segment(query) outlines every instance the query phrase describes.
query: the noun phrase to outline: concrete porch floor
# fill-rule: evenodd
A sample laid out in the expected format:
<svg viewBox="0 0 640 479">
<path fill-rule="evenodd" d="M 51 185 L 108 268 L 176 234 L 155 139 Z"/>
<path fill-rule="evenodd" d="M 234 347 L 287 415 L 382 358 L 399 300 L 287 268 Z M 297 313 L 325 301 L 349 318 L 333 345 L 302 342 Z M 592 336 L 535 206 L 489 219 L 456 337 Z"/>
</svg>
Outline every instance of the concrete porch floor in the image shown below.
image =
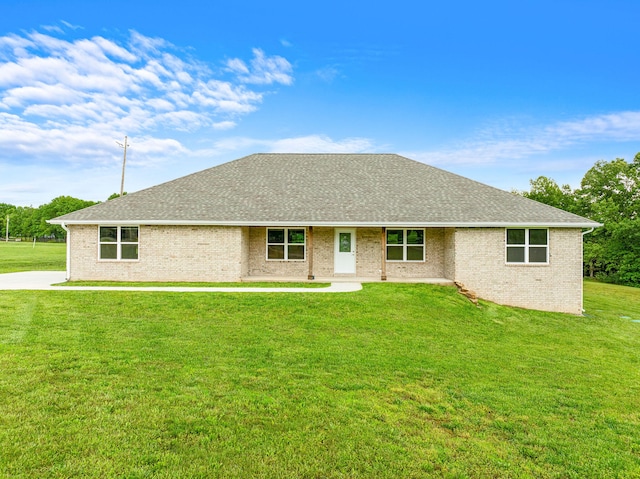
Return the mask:
<svg viewBox="0 0 640 479">
<path fill-rule="evenodd" d="M 442 278 L 387 278 L 386 282 L 377 277 L 370 277 L 348 276 L 344 276 L 322 277 L 316 277 L 312 280 L 308 280 L 307 277 L 260 276 L 248 276 L 241 278 L 241 282 L 298 282 L 321 283 L 338 283 L 342 282 L 353 283 L 384 282 L 393 283 L 414 283 L 433 284 L 450 286 L 454 286 L 453 280 Z"/>
</svg>

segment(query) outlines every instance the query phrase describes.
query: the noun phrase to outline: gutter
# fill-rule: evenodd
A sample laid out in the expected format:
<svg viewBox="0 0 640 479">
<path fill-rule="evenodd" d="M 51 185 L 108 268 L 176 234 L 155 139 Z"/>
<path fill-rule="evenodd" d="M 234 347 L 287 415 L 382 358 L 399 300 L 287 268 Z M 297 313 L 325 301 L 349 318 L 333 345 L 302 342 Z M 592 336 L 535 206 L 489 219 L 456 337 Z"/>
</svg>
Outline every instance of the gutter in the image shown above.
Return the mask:
<svg viewBox="0 0 640 479">
<path fill-rule="evenodd" d="M 582 262 L 584 266 L 584 237 L 594 231 L 595 227 L 592 227 L 587 230 L 583 232 L 582 233 L 583 244 L 582 255 Z M 581 285 L 581 307 L 583 315 L 586 312 L 584 308 L 584 287 L 585 286 Z M 583 269 L 583 273 L 584 275 L 584 271 Z"/>
<path fill-rule="evenodd" d="M 488 222 L 460 222 L 452 221 L 424 222 L 407 221 L 409 222 L 387 221 L 364 222 L 360 221 L 319 221 L 301 220 L 279 221 L 263 221 L 259 220 L 247 221 L 232 221 L 224 220 L 220 221 L 194 220 L 148 220 L 143 219 L 129 220 L 98 219 L 86 220 L 53 220 L 46 221 L 51 224 L 98 225 L 135 225 L 190 226 L 245 226 L 268 227 L 297 227 L 301 226 L 328 227 L 402 227 L 406 228 L 415 227 L 444 227 L 475 228 L 516 227 L 523 228 L 527 227 L 558 228 L 594 228 L 602 225 L 590 221 L 570 223 L 562 222 L 502 222 L 498 221 Z"/>
<path fill-rule="evenodd" d="M 70 257 L 70 231 L 64 222 L 61 222 L 60 225 L 66 232 L 66 269 L 65 280 L 69 282 L 70 276 L 70 268 L 71 264 Z"/>
</svg>

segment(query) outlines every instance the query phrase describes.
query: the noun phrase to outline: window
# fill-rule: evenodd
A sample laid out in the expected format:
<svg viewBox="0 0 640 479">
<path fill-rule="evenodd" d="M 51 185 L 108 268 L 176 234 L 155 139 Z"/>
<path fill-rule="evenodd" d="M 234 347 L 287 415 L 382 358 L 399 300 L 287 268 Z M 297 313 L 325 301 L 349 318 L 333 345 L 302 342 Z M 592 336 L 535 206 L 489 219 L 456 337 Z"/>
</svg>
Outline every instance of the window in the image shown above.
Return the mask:
<svg viewBox="0 0 640 479">
<path fill-rule="evenodd" d="M 273 229 L 269 228 L 267 231 L 267 260 L 305 260 L 305 228 L 291 228 Z"/>
<path fill-rule="evenodd" d="M 548 229 L 506 229 L 506 263 L 548 263 Z"/>
<path fill-rule="evenodd" d="M 386 232 L 386 251 L 387 261 L 424 261 L 425 257 L 425 248 L 424 243 L 425 229 L 388 229 Z"/>
<path fill-rule="evenodd" d="M 139 226 L 99 226 L 99 258 L 103 260 L 138 260 L 139 230 Z"/>
</svg>

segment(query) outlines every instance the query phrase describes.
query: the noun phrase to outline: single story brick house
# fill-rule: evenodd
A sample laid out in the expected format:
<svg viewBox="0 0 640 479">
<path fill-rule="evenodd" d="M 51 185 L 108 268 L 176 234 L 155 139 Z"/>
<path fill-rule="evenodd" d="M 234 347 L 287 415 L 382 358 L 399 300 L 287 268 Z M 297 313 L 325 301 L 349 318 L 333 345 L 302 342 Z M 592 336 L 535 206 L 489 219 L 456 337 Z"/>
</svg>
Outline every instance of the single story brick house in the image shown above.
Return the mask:
<svg viewBox="0 0 640 479">
<path fill-rule="evenodd" d="M 67 278 L 71 280 L 178 281 L 246 281 L 258 278 L 303 280 L 349 278 L 360 280 L 457 281 L 483 298 L 502 304 L 577 314 L 582 312 L 582 230 L 598 227 L 598 223 L 395 154 L 255 154 L 50 220 L 67 230 Z"/>
</svg>

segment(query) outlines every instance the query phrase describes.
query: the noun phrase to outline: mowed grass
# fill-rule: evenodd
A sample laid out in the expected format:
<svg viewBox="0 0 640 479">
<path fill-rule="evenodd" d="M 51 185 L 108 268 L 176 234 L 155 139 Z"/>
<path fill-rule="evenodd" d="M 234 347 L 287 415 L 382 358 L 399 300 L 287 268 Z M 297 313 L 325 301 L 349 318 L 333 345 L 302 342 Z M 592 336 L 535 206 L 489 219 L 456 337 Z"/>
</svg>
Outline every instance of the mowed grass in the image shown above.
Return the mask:
<svg viewBox="0 0 640 479">
<path fill-rule="evenodd" d="M 640 288 L 615 285 L 588 280 L 584 282 L 585 293 L 584 300 L 584 306 L 587 316 L 600 317 L 614 320 L 619 319 L 636 320 L 640 320 Z"/>
<path fill-rule="evenodd" d="M 640 477 L 640 322 L 640 290 L 587 283 L 586 300 L 589 316 L 581 317 L 508 308 L 485 302 L 477 309 L 453 288 L 414 284 L 366 284 L 362 292 L 341 294 L 245 294 L 105 292 L 0 292 L 0 477 L 182 477 L 259 478 L 576 477 Z"/>
<path fill-rule="evenodd" d="M 279 281 L 261 282 L 245 281 L 247 282 L 136 282 L 114 281 L 87 281 L 77 280 L 54 284 L 57 286 L 76 286 L 80 287 L 85 286 L 114 287 L 213 287 L 262 288 L 321 288 L 330 286 L 330 283 L 314 282 Z"/>
<path fill-rule="evenodd" d="M 58 270 L 64 271 L 66 267 L 66 245 L 63 243 L 36 243 L 35 245 L 31 242 L 8 242 L 0 241 L 0 274 L 5 273 L 37 270 L 42 271 Z"/>
</svg>

